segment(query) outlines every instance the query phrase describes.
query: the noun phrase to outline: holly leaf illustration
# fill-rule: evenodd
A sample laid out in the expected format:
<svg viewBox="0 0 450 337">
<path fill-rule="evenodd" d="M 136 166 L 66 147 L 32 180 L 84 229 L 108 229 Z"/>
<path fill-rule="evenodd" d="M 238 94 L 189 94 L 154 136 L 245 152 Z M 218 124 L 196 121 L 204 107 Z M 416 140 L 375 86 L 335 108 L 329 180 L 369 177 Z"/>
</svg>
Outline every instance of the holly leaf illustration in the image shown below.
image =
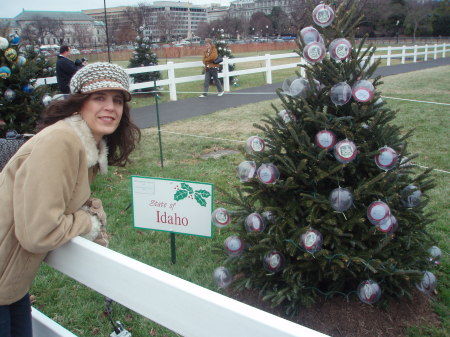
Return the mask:
<svg viewBox="0 0 450 337">
<path fill-rule="evenodd" d="M 181 183 L 181 188 L 184 190 L 188 191 L 190 195 L 191 194 L 194 192 L 192 188 L 192 186 L 191 188 L 188 184 L 184 183 Z"/>
<path fill-rule="evenodd" d="M 208 191 L 204 190 L 199 190 L 195 192 L 199 194 L 204 198 L 208 198 L 211 195 Z"/>
<path fill-rule="evenodd" d="M 174 200 L 178 201 L 183 199 L 187 197 L 189 195 L 188 191 L 187 191 L 183 189 L 181 189 L 176 192 L 174 196 Z"/>
<path fill-rule="evenodd" d="M 206 207 L 206 203 L 207 204 L 205 200 L 199 193 L 195 192 L 194 196 L 196 201 L 201 205 L 201 206 Z"/>
</svg>

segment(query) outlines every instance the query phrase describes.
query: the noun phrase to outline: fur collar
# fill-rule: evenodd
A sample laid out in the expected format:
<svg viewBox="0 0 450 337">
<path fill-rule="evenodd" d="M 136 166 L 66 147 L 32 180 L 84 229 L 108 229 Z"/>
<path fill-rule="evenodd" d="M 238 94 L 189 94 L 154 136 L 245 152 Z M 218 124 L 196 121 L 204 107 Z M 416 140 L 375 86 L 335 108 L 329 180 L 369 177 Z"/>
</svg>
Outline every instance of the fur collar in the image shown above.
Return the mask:
<svg viewBox="0 0 450 337">
<path fill-rule="evenodd" d="M 101 174 L 106 174 L 108 169 L 108 148 L 104 139 L 101 140 L 98 147 L 90 129 L 87 124 L 82 118 L 80 114 L 75 114 L 64 119 L 80 138 L 81 141 L 84 146 L 87 157 L 88 165 L 89 168 L 95 166 L 98 162 L 100 171 Z"/>
</svg>

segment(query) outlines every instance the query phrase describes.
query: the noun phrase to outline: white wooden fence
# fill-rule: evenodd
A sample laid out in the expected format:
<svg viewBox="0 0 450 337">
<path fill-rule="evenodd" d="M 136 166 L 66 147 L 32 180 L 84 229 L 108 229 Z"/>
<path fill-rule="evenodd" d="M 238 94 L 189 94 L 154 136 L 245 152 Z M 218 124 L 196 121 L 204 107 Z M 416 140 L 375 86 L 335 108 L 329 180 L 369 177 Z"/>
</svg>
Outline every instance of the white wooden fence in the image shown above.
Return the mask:
<svg viewBox="0 0 450 337">
<path fill-rule="evenodd" d="M 50 253 L 46 259 L 46 263 L 77 281 L 125 306 L 139 314 L 185 337 L 326 337 L 326 335 L 265 312 L 194 284 L 81 238 L 77 237 L 58 249 Z M 33 329 L 34 337 L 76 337 L 76 336 L 33 308 Z"/>
<path fill-rule="evenodd" d="M 228 59 L 224 57 L 223 66 L 223 73 L 219 73 L 219 77 L 224 78 L 224 91 L 230 91 L 229 77 L 239 76 L 256 73 L 266 73 L 266 84 L 272 84 L 272 72 L 281 69 L 295 68 L 305 60 L 301 59 L 297 53 L 286 53 L 282 54 L 256 56 Z M 387 66 L 391 65 L 392 60 L 399 59 L 403 65 L 408 58 L 415 62 L 422 58 L 425 62 L 430 58 L 437 59 L 438 55 L 445 58 L 449 45 L 445 43 L 441 44 L 414 46 L 390 47 L 378 48 L 374 58 L 387 59 Z M 151 66 L 126 69 L 127 74 L 132 74 L 159 71 L 167 71 L 167 79 L 164 79 L 156 81 L 156 86 L 168 86 L 170 95 L 170 100 L 177 101 L 177 84 L 204 80 L 204 75 L 198 75 L 179 77 L 175 76 L 175 69 L 194 68 L 199 68 L 203 66 L 201 61 L 180 63 L 168 62 L 164 65 Z M 235 64 L 260 61 L 265 63 L 263 67 L 244 69 L 240 67 L 235 67 L 239 70 L 229 71 L 228 64 Z M 150 88 L 154 86 L 154 82 L 144 82 L 131 85 L 131 90 Z M 37 80 L 38 85 L 56 83 L 56 77 L 51 77 L 47 78 L 41 78 Z M 273 65 L 272 60 L 285 59 L 292 59 L 292 63 Z"/>
</svg>

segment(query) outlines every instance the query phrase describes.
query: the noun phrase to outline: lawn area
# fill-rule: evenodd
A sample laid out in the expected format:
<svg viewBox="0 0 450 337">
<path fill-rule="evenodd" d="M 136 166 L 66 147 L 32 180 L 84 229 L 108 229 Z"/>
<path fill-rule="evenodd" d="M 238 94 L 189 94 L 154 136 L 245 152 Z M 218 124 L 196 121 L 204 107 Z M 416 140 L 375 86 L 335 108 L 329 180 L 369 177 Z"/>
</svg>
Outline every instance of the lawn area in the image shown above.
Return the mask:
<svg viewBox="0 0 450 337">
<path fill-rule="evenodd" d="M 171 264 L 170 239 L 169 234 L 164 232 L 137 230 L 133 228 L 131 207 L 130 175 L 136 175 L 212 183 L 217 187 L 232 193 L 240 182 L 236 177 L 236 167 L 244 158 L 241 153 L 214 159 L 202 159 L 200 155 L 223 149 L 242 151 L 247 137 L 261 133 L 252 125 L 261 121 L 265 114 L 275 115 L 271 103 L 281 110 L 281 101 L 276 99 L 216 112 L 208 115 L 162 125 L 162 140 L 164 168 L 161 168 L 157 129 L 153 128 L 143 130 L 142 142 L 133 155 L 133 163 L 125 168 L 110 167 L 109 174 L 98 178 L 93 186 L 94 196 L 102 199 L 108 218 L 108 231 L 111 236 L 110 249 L 209 289 L 219 291 L 212 281 L 211 272 L 223 263 L 224 255 L 221 250 L 224 239 L 233 233 L 231 229 L 216 230 L 211 239 L 177 234 L 177 264 Z M 416 129 L 409 146 L 410 151 L 420 155 L 416 163 L 441 170 L 432 172 L 437 186 L 431 191 L 429 208 L 435 215 L 436 220 L 428 230 L 436 237 L 443 252 L 443 263 L 437 268 L 438 294 L 432 297 L 433 305 L 443 321 L 443 328 L 421 326 L 410 329 L 409 336 L 445 336 L 450 329 L 450 287 L 448 254 L 450 246 L 449 214 L 450 168 L 450 134 L 448 130 L 450 123 L 450 106 L 386 99 L 390 107 L 399 110 L 395 123 L 402 126 L 405 130 Z M 30 292 L 37 298 L 34 306 L 78 336 L 109 336 L 112 330 L 110 324 L 103 314 L 105 304 L 103 296 L 74 281 L 44 264 Z M 380 89 L 383 96 L 449 103 L 450 81 L 450 65 L 406 74 L 386 77 Z M 113 319 L 122 321 L 127 328 L 132 328 L 133 336 L 179 336 L 166 329 L 118 304 L 113 303 Z M 216 187 L 215 196 L 215 207 L 224 206 L 224 196 Z M 259 84 L 255 77 L 253 85 Z M 293 74 L 293 70 L 289 70 L 288 76 Z"/>
</svg>

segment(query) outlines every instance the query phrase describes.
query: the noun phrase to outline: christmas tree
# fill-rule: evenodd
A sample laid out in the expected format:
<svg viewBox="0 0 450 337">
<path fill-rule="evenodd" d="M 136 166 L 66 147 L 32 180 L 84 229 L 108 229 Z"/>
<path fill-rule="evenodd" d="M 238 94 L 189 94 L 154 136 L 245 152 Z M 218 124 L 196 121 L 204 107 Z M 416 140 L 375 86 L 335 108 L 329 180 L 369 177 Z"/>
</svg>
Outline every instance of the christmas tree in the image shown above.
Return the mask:
<svg viewBox="0 0 450 337">
<path fill-rule="evenodd" d="M 43 55 L 40 55 L 31 47 L 20 46 L 20 37 L 14 33 L 8 38 L 0 37 L 0 94 L 0 137 L 4 137 L 7 131 L 14 130 L 20 133 L 33 133 L 37 121 L 44 108 L 43 99 L 45 95 L 51 88 L 45 85 L 36 87 L 36 79 L 43 77 L 49 77 L 54 76 L 54 69 L 48 61 Z M 47 94 L 47 101 L 52 98 Z"/>
<path fill-rule="evenodd" d="M 225 57 L 229 59 L 230 59 L 234 58 L 227 42 L 225 41 L 224 37 L 224 30 L 220 28 L 216 34 L 214 43 L 216 48 L 218 52 L 218 56 L 223 58 Z M 235 86 L 238 86 L 238 81 L 236 76 L 231 76 L 229 82 Z M 235 66 L 236 65 L 228 63 L 228 68 L 230 72 L 235 70 Z M 219 66 L 219 72 L 223 72 L 223 65 L 222 62 Z M 220 78 L 221 83 L 223 84 L 223 78 Z M 212 78 L 211 80 L 211 84 L 213 84 Z"/>
<path fill-rule="evenodd" d="M 229 256 L 224 263 L 232 271 L 220 266 L 213 276 L 220 287 L 229 286 L 232 274 L 236 275 L 233 285 L 236 289 L 257 289 L 263 299 L 275 306 L 282 306 L 288 315 L 294 315 L 300 307 L 312 303 L 321 297 L 343 296 L 349 298 L 355 294 L 362 302 L 372 304 L 380 300 L 410 295 L 414 286 L 425 293 L 434 290 L 436 279 L 430 271 L 439 257 L 439 249 L 433 246 L 434 241 L 425 227 L 434 221 L 427 211 L 427 192 L 434 186 L 428 170 L 422 171 L 410 161 L 415 157 L 408 152 L 407 141 L 412 132 L 403 133 L 393 122 L 396 114 L 382 99 L 377 87 L 382 83 L 379 77 L 371 79 L 378 65 L 373 59 L 375 47 L 363 48 L 364 40 L 355 47 L 354 32 L 361 19 L 357 14 L 356 6 L 345 2 L 335 9 L 323 3 L 311 9 L 314 25 L 301 29 L 298 41 L 298 54 L 308 62 L 302 66 L 304 72 L 286 80 L 278 93 L 284 109 L 274 108 L 276 113 L 265 117 L 262 125 L 255 125 L 264 135 L 250 137 L 246 146 L 246 160 L 238 166 L 238 175 L 242 183 L 237 189 L 238 197 L 229 196 L 233 211 L 218 208 L 212 217 L 216 225 L 223 228 L 232 219 L 234 233 L 225 240 L 225 251 Z"/>
<path fill-rule="evenodd" d="M 156 54 L 152 50 L 150 46 L 148 37 L 144 37 L 136 36 L 135 49 L 132 54 L 132 57 L 130 58 L 128 68 L 151 66 L 158 65 L 158 59 Z M 159 71 L 152 72 L 148 72 L 137 74 L 131 74 L 130 76 L 135 83 L 152 82 L 161 78 L 161 75 Z"/>
</svg>

